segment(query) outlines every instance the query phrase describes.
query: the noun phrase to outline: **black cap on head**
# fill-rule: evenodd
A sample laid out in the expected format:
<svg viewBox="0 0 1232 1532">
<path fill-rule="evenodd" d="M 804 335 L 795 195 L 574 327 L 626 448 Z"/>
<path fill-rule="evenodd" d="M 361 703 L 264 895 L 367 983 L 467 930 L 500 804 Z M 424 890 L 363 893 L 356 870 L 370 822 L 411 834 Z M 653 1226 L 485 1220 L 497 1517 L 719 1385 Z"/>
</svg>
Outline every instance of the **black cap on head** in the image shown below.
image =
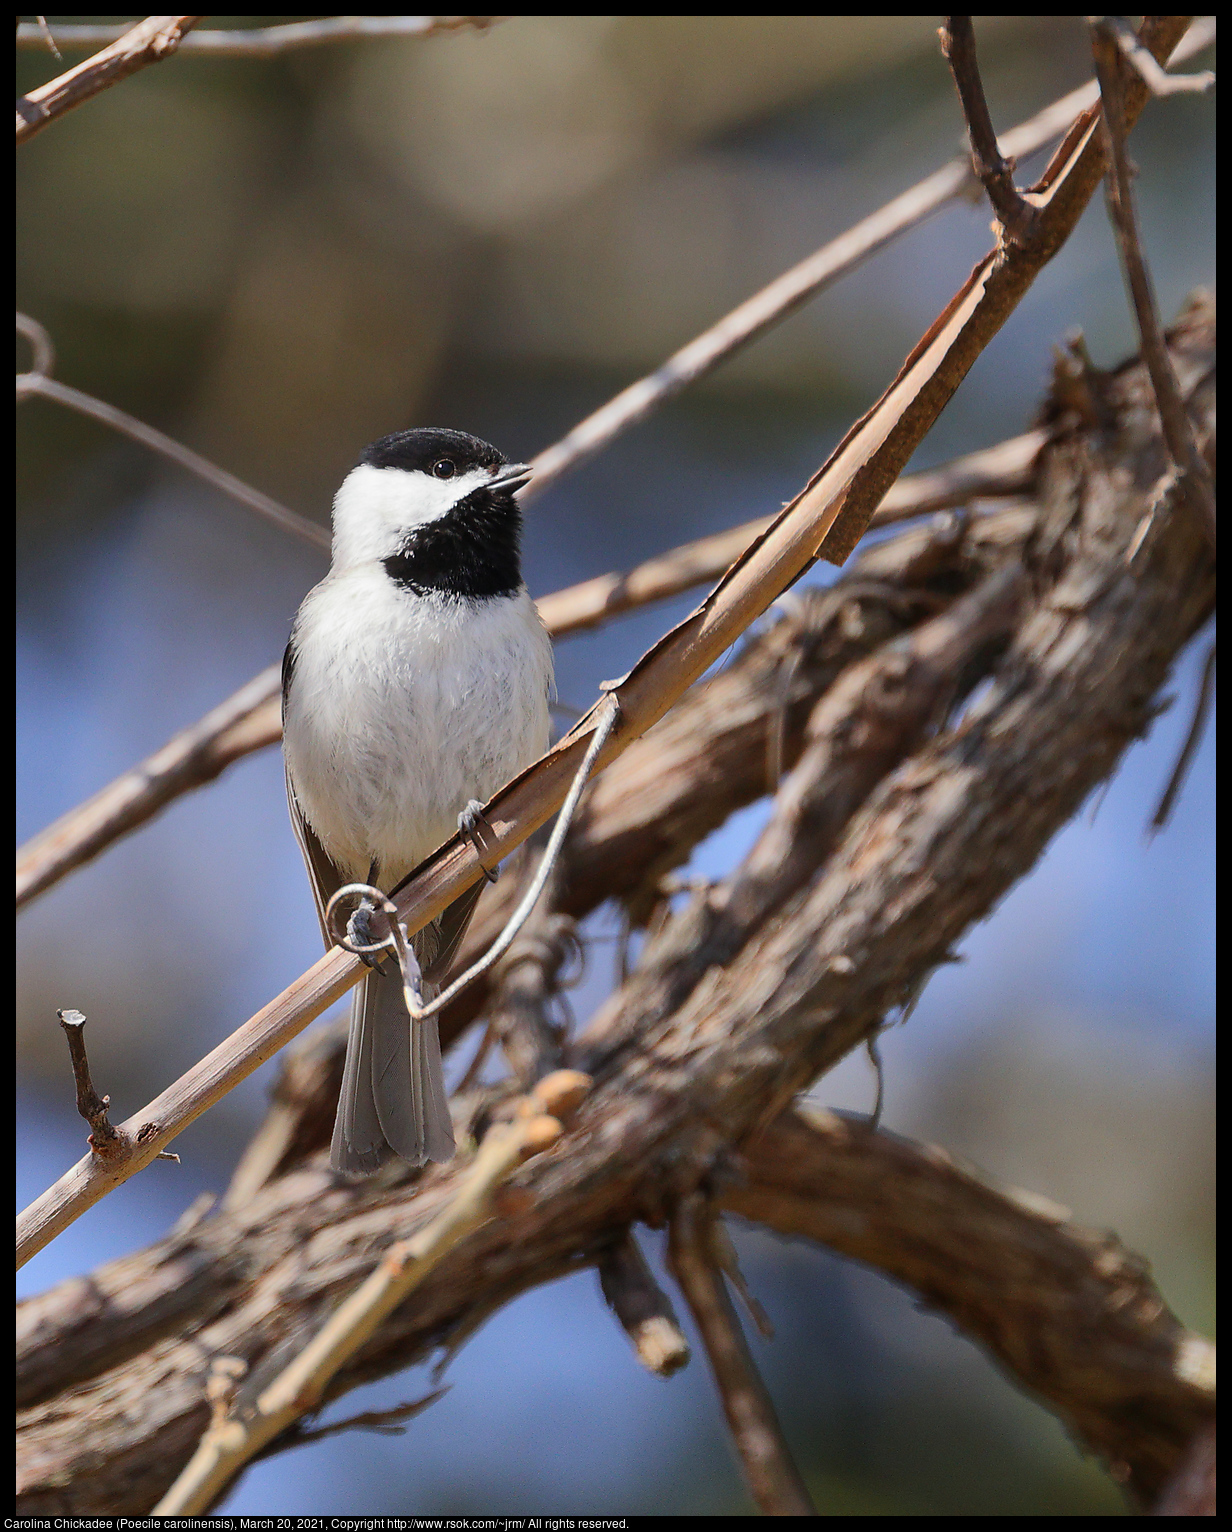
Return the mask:
<svg viewBox="0 0 1232 1532">
<path fill-rule="evenodd" d="M 432 474 L 437 465 L 444 462 L 452 463 L 455 474 L 460 475 L 477 468 L 492 469 L 502 466 L 508 459 L 489 443 L 467 433 L 444 428 L 425 427 L 405 430 L 385 436 L 369 445 L 360 456 L 360 464 L 381 468 L 393 468 Z"/>
</svg>

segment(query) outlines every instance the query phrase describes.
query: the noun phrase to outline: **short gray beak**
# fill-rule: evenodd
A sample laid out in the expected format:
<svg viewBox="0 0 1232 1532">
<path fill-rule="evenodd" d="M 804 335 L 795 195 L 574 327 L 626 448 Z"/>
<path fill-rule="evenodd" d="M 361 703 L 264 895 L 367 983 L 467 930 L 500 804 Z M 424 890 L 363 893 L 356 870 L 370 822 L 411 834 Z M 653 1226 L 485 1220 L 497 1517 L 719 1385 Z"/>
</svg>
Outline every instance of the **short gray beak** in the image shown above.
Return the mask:
<svg viewBox="0 0 1232 1532">
<path fill-rule="evenodd" d="M 496 477 L 489 482 L 488 488 L 516 490 L 524 486 L 532 476 L 533 468 L 526 464 L 506 464 L 501 467 Z"/>
</svg>

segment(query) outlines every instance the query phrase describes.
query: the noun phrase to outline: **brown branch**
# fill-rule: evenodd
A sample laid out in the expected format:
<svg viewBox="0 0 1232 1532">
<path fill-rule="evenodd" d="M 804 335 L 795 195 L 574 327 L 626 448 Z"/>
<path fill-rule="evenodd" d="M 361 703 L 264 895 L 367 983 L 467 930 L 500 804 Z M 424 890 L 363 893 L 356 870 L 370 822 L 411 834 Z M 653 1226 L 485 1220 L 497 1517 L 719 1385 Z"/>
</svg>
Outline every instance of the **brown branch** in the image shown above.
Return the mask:
<svg viewBox="0 0 1232 1532">
<path fill-rule="evenodd" d="M 279 711 L 280 666 L 272 665 L 189 728 L 173 736 L 163 747 L 48 827 L 20 848 L 17 860 L 18 908 L 158 813 L 181 794 L 215 779 L 229 764 L 281 738 Z"/>
<path fill-rule="evenodd" d="M 1126 140 L 1125 83 L 1122 73 L 1122 54 L 1115 29 L 1106 17 L 1091 21 L 1092 47 L 1100 88 L 1109 154 L 1107 181 L 1108 206 L 1117 238 L 1118 248 L 1140 335 L 1141 352 L 1151 378 L 1167 446 L 1189 503 L 1207 530 L 1213 548 L 1216 541 L 1216 504 L 1209 469 L 1199 453 L 1161 333 L 1153 286 L 1142 249 L 1132 195 Z"/>
<path fill-rule="evenodd" d="M 493 1128 L 465 1169 L 447 1206 L 421 1231 L 390 1246 L 372 1274 L 343 1302 L 299 1353 L 262 1387 L 250 1410 L 233 1410 L 211 1424 L 190 1461 L 154 1509 L 154 1515 L 186 1515 L 209 1511 L 246 1463 L 323 1402 L 332 1379 L 381 1324 L 464 1239 L 487 1220 L 500 1185 L 519 1163 L 549 1148 L 562 1134 L 561 1123 L 528 1097 L 529 1112 L 520 1120 Z"/>
<path fill-rule="evenodd" d="M 579 944 L 573 921 L 565 915 L 553 912 L 553 899 L 545 894 L 531 919 L 499 967 L 490 984 L 489 1020 L 515 1078 L 528 1090 L 539 1079 L 563 1064 L 562 1030 L 549 1013 L 551 1001 L 558 992 L 561 970 L 578 954 Z"/>
<path fill-rule="evenodd" d="M 809 1238 L 886 1274 L 904 1285 L 992 1355 L 1018 1385 L 1041 1399 L 1089 1451 L 1097 1453 L 1117 1479 L 1145 1486 L 1165 1479 L 1214 1410 L 1214 1346 L 1183 1327 L 1165 1306 L 1144 1263 L 1109 1234 L 1076 1227 L 1066 1211 L 1031 1193 L 994 1187 L 953 1162 L 944 1150 L 868 1129 L 865 1122 L 803 1105 L 782 1115 L 743 1147 L 742 1175 L 720 1193 L 720 1206 L 783 1234 Z"/>
<path fill-rule="evenodd" d="M 667 1378 L 683 1368 L 690 1360 L 690 1350 L 680 1327 L 670 1300 L 657 1283 L 631 1230 L 627 1230 L 622 1237 L 601 1254 L 597 1262 L 601 1288 L 605 1300 L 627 1335 L 640 1362 L 655 1375 Z"/>
<path fill-rule="evenodd" d="M 815 1516 L 817 1512 L 787 1446 L 772 1401 L 753 1360 L 712 1249 L 712 1213 L 699 1193 L 682 1199 L 669 1224 L 668 1264 L 688 1303 L 704 1345 L 732 1437 L 751 1495 L 761 1511 L 770 1515 Z"/>
<path fill-rule="evenodd" d="M 598 725 L 615 702 L 621 722 L 595 763 L 600 771 L 665 714 L 718 657 L 820 556 L 840 563 L 864 533 L 878 504 L 970 368 L 1074 226 L 1100 179 L 1103 167 L 1094 114 L 1079 121 L 1041 182 L 1039 234 L 1031 243 L 989 253 L 928 331 L 878 404 L 853 427 L 816 476 L 750 547 L 691 616 L 668 632 L 562 741 L 485 805 L 492 855 L 504 858 L 560 808 Z M 25 1260 L 109 1191 L 150 1162 L 174 1137 L 344 994 L 363 974 L 360 960 L 336 947 L 141 1112 L 142 1150 L 102 1177 L 88 1159 L 80 1161 L 24 1212 L 19 1219 L 18 1259 Z M 413 935 L 483 874 L 470 841 L 456 835 L 415 870 L 393 894 L 398 919 Z M 1145 19 L 1143 41 L 1166 57 L 1186 29 L 1185 18 Z M 1126 110 L 1139 111 L 1147 99 L 1146 87 L 1126 91 Z"/>
<path fill-rule="evenodd" d="M 1013 166 L 1002 157 L 984 93 L 977 60 L 973 25 L 971 16 L 949 16 L 939 32 L 942 51 L 951 68 L 967 124 L 973 169 L 986 191 L 1008 240 L 1014 243 L 1025 243 L 1035 235 L 1038 212 L 1018 191 L 1013 180 Z"/>
<path fill-rule="evenodd" d="M 85 1015 L 76 1009 L 60 1009 L 57 1013 L 60 1024 L 66 1035 L 75 1082 L 77 1110 L 92 1128 L 88 1140 L 93 1161 L 104 1170 L 122 1164 L 134 1151 L 134 1144 L 127 1128 L 116 1128 L 109 1119 L 110 1096 L 99 1096 L 93 1084 L 84 1039 Z M 179 1154 L 161 1152 L 157 1158 L 179 1162 Z"/>
<path fill-rule="evenodd" d="M 401 1368 L 454 1341 L 519 1292 L 597 1258 L 637 1220 L 658 1221 L 701 1183 L 717 1184 L 793 1094 L 857 1045 L 999 899 L 1149 725 L 1155 695 L 1180 649 L 1211 611 L 1215 582 L 1209 546 L 1187 518 L 1172 518 L 1131 571 L 1124 558 L 1162 456 L 1148 379 L 1137 365 L 1110 376 L 1111 428 L 1095 431 L 1068 415 L 1040 467 L 1043 493 L 1022 546 L 1032 589 L 1009 646 L 969 668 L 968 685 L 991 676 L 977 703 L 925 740 L 868 795 L 819 869 L 725 963 L 715 962 L 675 1009 L 647 1010 L 648 991 L 671 980 L 652 941 L 613 1009 L 647 1018 L 641 1029 L 598 1028 L 605 1060 L 574 1126 L 551 1153 L 515 1175 L 507 1209 L 457 1247 L 334 1380 L 338 1392 Z M 351 1185 L 328 1173 L 323 1155 L 279 1178 L 244 1205 L 21 1306 L 21 1514 L 148 1511 L 192 1451 L 210 1416 L 200 1379 L 211 1357 L 239 1357 L 253 1373 L 285 1346 L 298 1349 L 392 1241 L 424 1227 L 449 1200 L 463 1168 L 450 1165 Z M 1131 1344 L 1057 1357 L 1056 1409 L 1067 1389 L 1092 1409 L 1091 1436 L 1121 1442 L 1132 1492 L 1150 1504 L 1179 1463 L 1185 1441 L 1210 1408 L 1206 1344 L 1177 1330 L 1178 1389 L 1171 1394 L 1152 1383 L 1148 1360 L 1171 1322 L 1140 1286 L 1122 1315 Z M 1213 418 L 1213 307 L 1195 305 L 1170 334 L 1173 354 L 1204 421 Z M 1147 1387 L 1156 1443 L 1135 1448 L 1124 1402 Z M 1036 1302 L 1031 1285 L 1005 1296 L 1008 1304 Z"/>
<path fill-rule="evenodd" d="M 56 43 L 45 16 L 37 16 L 36 21 L 37 29 L 41 38 L 46 44 L 48 49 L 58 61 L 62 61 L 62 55 Z M 20 37 L 21 25 L 19 21 L 17 29 L 20 44 Z"/>
<path fill-rule="evenodd" d="M 1153 95 L 1159 97 L 1185 93 L 1204 93 L 1213 89 L 1217 79 L 1213 71 L 1205 70 L 1189 75 L 1173 75 L 1164 70 L 1147 50 L 1142 47 L 1130 26 L 1120 17 L 1101 18 L 1110 23 L 1114 31 L 1118 45 L 1125 57 L 1136 70 Z"/>
<path fill-rule="evenodd" d="M 171 56 L 201 17 L 195 16 L 151 16 L 127 30 L 117 39 L 88 60 L 17 100 L 16 141 L 18 145 L 27 141 L 60 116 L 137 71 Z"/>
<path fill-rule="evenodd" d="M 470 27 L 485 30 L 502 19 L 498 17 L 361 16 L 354 17 L 339 16 L 312 21 L 254 28 L 198 31 L 189 34 L 181 44 L 181 52 L 218 57 L 244 57 L 267 58 L 299 48 L 372 38 L 423 36 Z M 124 37 L 127 27 L 98 24 L 56 24 L 55 39 L 63 49 L 93 47 Z M 16 29 L 17 47 L 37 46 L 42 40 L 39 26 L 22 22 Z"/>
</svg>

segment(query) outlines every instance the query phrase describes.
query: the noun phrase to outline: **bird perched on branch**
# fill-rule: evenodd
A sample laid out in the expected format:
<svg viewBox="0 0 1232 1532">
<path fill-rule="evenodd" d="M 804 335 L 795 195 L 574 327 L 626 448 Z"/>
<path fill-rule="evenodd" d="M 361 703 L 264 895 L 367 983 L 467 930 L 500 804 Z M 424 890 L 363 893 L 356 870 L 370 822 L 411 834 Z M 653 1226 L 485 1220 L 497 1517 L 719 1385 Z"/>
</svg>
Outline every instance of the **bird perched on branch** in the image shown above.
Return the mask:
<svg viewBox="0 0 1232 1532">
<path fill-rule="evenodd" d="M 477 838 L 483 802 L 548 748 L 553 665 L 550 641 L 521 577 L 521 516 L 515 496 L 531 473 L 476 437 L 450 430 L 423 427 L 386 436 L 368 447 L 335 496 L 331 570 L 299 608 L 284 659 L 282 705 L 288 802 L 328 947 L 325 906 L 342 885 L 361 881 L 387 893 L 458 828 Z M 413 1022 L 405 1006 L 400 973 L 371 970 L 354 992 L 343 1081 L 330 1159 L 335 1170 L 369 1173 L 395 1153 L 413 1164 L 450 1159 L 455 1141 L 444 1087 L 436 1017 Z M 456 953 L 483 884 L 479 881 L 411 941 L 429 994 Z M 350 935 L 361 944 L 373 939 L 370 904 L 351 916 Z"/>
</svg>

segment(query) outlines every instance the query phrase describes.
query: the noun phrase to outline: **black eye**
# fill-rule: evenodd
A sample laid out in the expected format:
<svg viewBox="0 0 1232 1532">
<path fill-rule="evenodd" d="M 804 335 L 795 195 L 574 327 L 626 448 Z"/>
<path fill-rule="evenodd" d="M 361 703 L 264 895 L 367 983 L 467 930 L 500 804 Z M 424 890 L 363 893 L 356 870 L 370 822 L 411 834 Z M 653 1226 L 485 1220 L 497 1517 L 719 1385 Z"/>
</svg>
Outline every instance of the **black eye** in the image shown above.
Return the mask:
<svg viewBox="0 0 1232 1532">
<path fill-rule="evenodd" d="M 432 472 L 437 478 L 446 480 L 452 478 L 456 472 L 456 465 L 451 459 L 440 459 L 433 465 Z"/>
</svg>

